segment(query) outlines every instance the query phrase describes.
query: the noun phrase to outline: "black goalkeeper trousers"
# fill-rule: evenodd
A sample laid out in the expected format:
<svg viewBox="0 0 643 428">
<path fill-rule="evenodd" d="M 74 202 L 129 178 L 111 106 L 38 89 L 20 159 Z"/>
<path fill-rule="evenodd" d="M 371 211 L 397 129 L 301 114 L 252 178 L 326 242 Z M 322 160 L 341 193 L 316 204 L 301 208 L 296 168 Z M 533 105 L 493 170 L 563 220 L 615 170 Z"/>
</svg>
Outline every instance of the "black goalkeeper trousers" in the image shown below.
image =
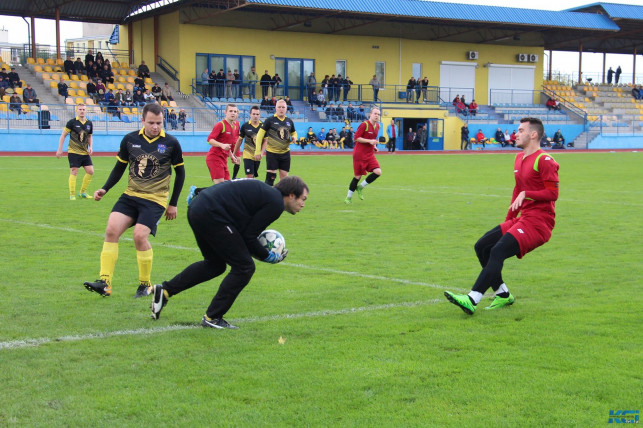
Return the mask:
<svg viewBox="0 0 643 428">
<path fill-rule="evenodd" d="M 233 226 L 213 222 L 206 209 L 201 208 L 196 197 L 188 212 L 188 220 L 204 259 L 190 265 L 172 279 L 163 283 L 164 288 L 170 296 L 177 294 L 196 285 L 210 280 L 224 273 L 226 269 L 226 265 L 230 265 L 231 269 L 221 283 L 218 290 L 208 308 L 205 314 L 210 318 L 222 318 L 228 311 L 242 290 L 249 282 L 255 271 L 255 264 L 241 235 Z"/>
</svg>

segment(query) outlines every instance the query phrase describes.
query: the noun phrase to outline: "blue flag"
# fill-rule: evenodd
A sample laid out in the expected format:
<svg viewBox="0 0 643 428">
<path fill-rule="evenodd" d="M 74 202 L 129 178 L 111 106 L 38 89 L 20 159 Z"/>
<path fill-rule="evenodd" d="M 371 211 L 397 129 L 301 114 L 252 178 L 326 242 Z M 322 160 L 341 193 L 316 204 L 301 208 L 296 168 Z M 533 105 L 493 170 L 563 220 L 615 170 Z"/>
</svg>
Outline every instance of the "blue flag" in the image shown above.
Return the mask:
<svg viewBox="0 0 643 428">
<path fill-rule="evenodd" d="M 110 44 L 114 45 L 119 43 L 119 25 L 115 25 L 115 26 L 111 35 L 109 41 Z"/>
</svg>

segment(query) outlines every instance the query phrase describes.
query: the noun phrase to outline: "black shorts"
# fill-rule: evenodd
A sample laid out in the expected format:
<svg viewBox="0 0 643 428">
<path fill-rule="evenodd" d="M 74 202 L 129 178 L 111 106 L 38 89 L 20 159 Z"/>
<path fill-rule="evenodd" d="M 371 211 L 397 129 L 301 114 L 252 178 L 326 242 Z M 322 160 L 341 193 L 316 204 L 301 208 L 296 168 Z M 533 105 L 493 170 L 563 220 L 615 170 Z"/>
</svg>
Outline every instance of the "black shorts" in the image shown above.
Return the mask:
<svg viewBox="0 0 643 428">
<path fill-rule="evenodd" d="M 281 170 L 289 172 L 290 169 L 291 155 L 289 150 L 288 152 L 279 154 L 270 152 L 266 152 L 266 166 L 267 170 Z"/>
<path fill-rule="evenodd" d="M 122 194 L 114 206 L 111 212 L 119 212 L 135 220 L 135 224 L 141 224 L 151 228 L 151 234 L 155 237 L 157 226 L 165 210 L 166 209 L 157 203 L 144 199 L 123 194 Z"/>
<path fill-rule="evenodd" d="M 253 175 L 256 177 L 259 169 L 260 163 L 260 161 L 256 161 L 253 159 L 245 159 L 244 157 L 243 162 L 244 170 L 246 175 Z"/>
<path fill-rule="evenodd" d="M 82 155 L 74 153 L 68 153 L 68 159 L 70 168 L 76 168 L 88 166 L 92 166 L 93 164 L 90 155 Z"/>
</svg>

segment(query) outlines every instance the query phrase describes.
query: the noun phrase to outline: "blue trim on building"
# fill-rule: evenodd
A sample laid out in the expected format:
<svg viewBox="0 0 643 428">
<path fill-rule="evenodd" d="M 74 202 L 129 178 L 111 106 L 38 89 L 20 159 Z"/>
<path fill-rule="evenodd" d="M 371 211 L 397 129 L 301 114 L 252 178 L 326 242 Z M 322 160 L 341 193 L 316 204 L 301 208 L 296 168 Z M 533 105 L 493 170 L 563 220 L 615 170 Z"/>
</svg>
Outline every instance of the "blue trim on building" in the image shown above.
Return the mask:
<svg viewBox="0 0 643 428">
<path fill-rule="evenodd" d="M 411 17 L 460 21 L 465 19 L 477 22 L 542 26 L 557 28 L 570 28 L 614 31 L 618 31 L 619 27 L 608 17 L 600 14 L 565 11 L 550 11 L 507 7 L 485 6 L 414 0 L 399 0 L 388 2 L 368 2 L 361 0 L 247 0 L 248 4 L 265 5 L 271 5 L 284 7 L 303 8 L 371 14 L 388 15 L 400 17 Z"/>
</svg>

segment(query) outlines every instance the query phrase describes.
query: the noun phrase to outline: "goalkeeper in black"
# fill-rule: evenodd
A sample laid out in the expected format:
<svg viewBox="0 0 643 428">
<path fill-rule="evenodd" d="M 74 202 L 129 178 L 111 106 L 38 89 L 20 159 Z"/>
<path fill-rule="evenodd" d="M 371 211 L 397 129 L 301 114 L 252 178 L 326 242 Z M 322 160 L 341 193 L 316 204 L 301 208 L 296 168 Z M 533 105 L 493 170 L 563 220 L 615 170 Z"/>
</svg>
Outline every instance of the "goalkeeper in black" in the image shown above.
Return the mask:
<svg viewBox="0 0 643 428">
<path fill-rule="evenodd" d="M 201 321 L 202 327 L 217 328 L 238 328 L 226 322 L 223 318 L 245 286 L 249 283 L 255 271 L 253 257 L 268 263 L 280 263 L 286 256 L 288 251 L 284 249 L 281 253 L 269 251 L 259 243 L 258 236 L 285 211 L 294 215 L 304 207 L 308 196 L 308 187 L 300 177 L 290 176 L 282 179 L 273 187 L 257 180 L 248 180 L 226 181 L 202 190 L 198 198 L 194 198 L 188 209 L 188 220 L 204 259 L 190 265 L 172 279 L 153 286 L 152 319 L 158 319 L 169 298 L 196 285 L 210 280 L 224 273 L 228 264 L 232 268 L 225 277 Z"/>
</svg>

